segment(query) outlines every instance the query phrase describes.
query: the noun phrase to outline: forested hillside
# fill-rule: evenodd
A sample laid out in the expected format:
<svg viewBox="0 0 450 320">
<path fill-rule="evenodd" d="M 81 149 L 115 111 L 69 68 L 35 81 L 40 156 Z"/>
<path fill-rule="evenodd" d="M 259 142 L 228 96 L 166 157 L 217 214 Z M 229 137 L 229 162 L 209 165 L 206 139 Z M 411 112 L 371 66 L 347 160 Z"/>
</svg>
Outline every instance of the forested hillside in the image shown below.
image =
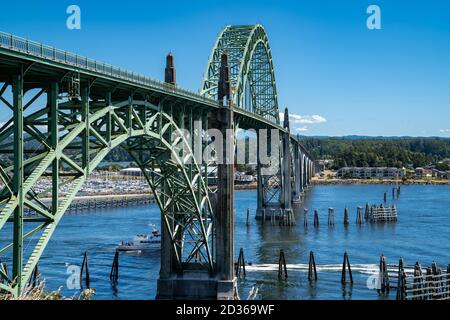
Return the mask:
<svg viewBox="0 0 450 320">
<path fill-rule="evenodd" d="M 411 165 L 414 167 L 424 166 L 436 163 L 445 158 L 450 158 L 450 139 L 446 138 L 371 138 L 351 139 L 345 138 L 303 138 L 303 143 L 316 159 L 333 159 L 334 163 L 333 167 L 338 168 L 346 166 L 384 166 L 401 167 Z"/>
</svg>

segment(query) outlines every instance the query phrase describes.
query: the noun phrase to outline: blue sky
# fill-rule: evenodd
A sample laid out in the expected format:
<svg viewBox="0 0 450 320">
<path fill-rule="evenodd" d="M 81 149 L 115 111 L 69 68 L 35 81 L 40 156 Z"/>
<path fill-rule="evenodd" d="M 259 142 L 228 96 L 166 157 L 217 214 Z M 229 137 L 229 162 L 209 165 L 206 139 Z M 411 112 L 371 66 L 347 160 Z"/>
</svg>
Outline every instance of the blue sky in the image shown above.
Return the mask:
<svg viewBox="0 0 450 320">
<path fill-rule="evenodd" d="M 27 1 L 3 2 L 0 14 L 0 30 L 39 41 L 100 60 L 159 79 L 163 78 L 165 56 L 168 51 L 174 52 L 179 86 L 198 91 L 211 48 L 222 28 L 229 24 L 263 24 L 269 36 L 275 67 L 280 110 L 287 106 L 292 114 L 298 115 L 295 127 L 304 135 L 376 135 L 450 136 L 450 2 L 442 0 L 414 1 L 393 0 L 291 1 L 217 1 L 213 0 L 129 1 Z M 66 25 L 66 8 L 71 4 L 79 5 L 82 13 L 82 30 L 67 30 Z M 381 8 L 382 30 L 369 30 L 366 26 L 366 8 L 374 3 Z"/>
</svg>

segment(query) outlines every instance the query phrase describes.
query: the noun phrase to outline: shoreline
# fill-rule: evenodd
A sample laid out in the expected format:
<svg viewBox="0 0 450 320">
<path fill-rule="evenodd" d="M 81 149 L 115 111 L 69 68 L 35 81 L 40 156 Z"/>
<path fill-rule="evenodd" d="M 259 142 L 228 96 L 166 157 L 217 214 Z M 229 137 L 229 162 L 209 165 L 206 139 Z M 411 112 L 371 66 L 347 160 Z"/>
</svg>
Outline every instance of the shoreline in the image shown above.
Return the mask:
<svg viewBox="0 0 450 320">
<path fill-rule="evenodd" d="M 117 193 L 107 193 L 109 194 L 102 193 L 84 194 L 75 196 L 72 203 L 77 203 L 93 200 L 131 199 L 147 197 L 153 200 L 153 194 L 151 192 L 144 192 Z M 363 179 L 325 179 L 313 178 L 311 181 L 311 185 L 381 185 L 379 184 L 388 185 L 395 185 L 397 181 L 391 180 L 369 179 L 365 180 Z M 431 180 L 408 180 L 404 181 L 399 181 L 399 185 L 450 185 L 450 180 L 439 180 L 435 181 Z M 255 183 L 251 183 L 247 184 L 235 184 L 235 191 L 256 190 L 258 185 Z M 40 199 L 45 203 L 51 201 L 51 198 L 47 197 Z"/>
<path fill-rule="evenodd" d="M 378 184 L 393 185 L 397 184 L 397 181 L 393 180 L 385 179 L 325 179 L 314 178 L 310 181 L 314 185 L 361 185 L 366 184 L 364 185 Z M 450 180 L 404 180 L 398 181 L 399 185 L 450 185 Z"/>
<path fill-rule="evenodd" d="M 150 190 L 148 191 L 135 191 L 137 192 L 117 193 L 105 193 L 101 192 L 97 193 L 85 193 L 75 196 L 72 203 L 87 201 L 95 199 L 99 200 L 122 199 L 138 198 L 145 197 L 154 198 L 153 194 Z M 251 183 L 247 184 L 235 184 L 235 191 L 253 190 L 258 188 L 256 183 Z M 51 202 L 51 197 L 44 197 L 40 199 L 46 203 Z"/>
</svg>

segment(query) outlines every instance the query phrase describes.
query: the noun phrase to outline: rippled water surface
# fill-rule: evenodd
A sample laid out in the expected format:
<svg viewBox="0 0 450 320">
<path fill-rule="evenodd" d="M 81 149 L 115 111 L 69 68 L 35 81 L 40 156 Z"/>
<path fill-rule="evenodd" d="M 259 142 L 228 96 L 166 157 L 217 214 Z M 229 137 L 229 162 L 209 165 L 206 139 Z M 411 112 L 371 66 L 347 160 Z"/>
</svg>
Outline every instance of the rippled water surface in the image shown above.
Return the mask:
<svg viewBox="0 0 450 320">
<path fill-rule="evenodd" d="M 336 186 L 316 186 L 307 191 L 303 205 L 309 209 L 309 226 L 304 228 L 303 206 L 296 208 L 297 225 L 293 227 L 283 227 L 267 224 L 262 226 L 252 218 L 250 227 L 245 226 L 246 209 L 250 207 L 253 217 L 256 207 L 256 190 L 236 192 L 236 204 L 235 249 L 237 255 L 240 247 L 244 248 L 245 259 L 252 264 L 247 267 L 247 277 L 239 281 L 240 297 L 246 299 L 251 288 L 258 288 L 257 299 L 380 299 L 376 290 L 368 289 L 367 280 L 374 274 L 381 254 L 386 256 L 388 263 L 396 264 L 401 256 L 409 266 L 419 260 L 424 265 L 429 265 L 433 260 L 443 267 L 450 263 L 450 186 L 402 186 L 400 198 L 396 202 L 399 213 L 399 222 L 390 224 L 378 225 L 368 224 L 356 225 L 356 206 L 365 206 L 366 202 L 379 204 L 383 201 L 383 192 L 388 191 L 388 202 L 391 203 L 391 186 L 381 185 L 340 185 Z M 159 252 L 140 254 L 120 254 L 120 276 L 118 288 L 112 288 L 109 281 L 109 274 L 116 246 L 120 241 L 132 239 L 135 234 L 149 231 L 148 224 L 160 225 L 160 215 L 156 205 L 123 208 L 105 209 L 87 213 L 66 215 L 62 220 L 40 261 L 39 268 L 49 288 L 54 289 L 62 286 L 63 295 L 74 296 L 77 292 L 66 287 L 67 265 L 80 265 L 83 251 L 88 249 L 91 280 L 91 286 L 97 289 L 96 299 L 151 299 L 155 297 L 160 260 Z M 342 258 L 347 250 L 353 269 L 354 285 L 343 288 L 340 283 Z M 278 281 L 278 257 L 280 248 L 284 250 L 289 271 L 287 281 Z M 319 280 L 311 285 L 308 280 L 308 260 L 310 251 L 314 251 Z M 328 207 L 335 208 L 335 227 L 327 226 Z M 312 212 L 315 208 L 319 211 L 320 223 L 318 228 L 313 227 Z M 345 206 L 349 208 L 350 225 L 344 228 L 343 215 Z M 395 290 L 388 298 L 395 299 Z"/>
</svg>

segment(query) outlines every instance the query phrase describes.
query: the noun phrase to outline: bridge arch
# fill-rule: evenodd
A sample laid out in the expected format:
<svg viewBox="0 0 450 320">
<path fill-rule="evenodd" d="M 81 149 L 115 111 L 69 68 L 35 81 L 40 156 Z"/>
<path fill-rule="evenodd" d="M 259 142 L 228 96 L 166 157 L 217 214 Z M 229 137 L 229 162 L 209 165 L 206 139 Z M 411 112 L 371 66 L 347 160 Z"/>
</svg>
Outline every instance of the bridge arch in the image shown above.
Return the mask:
<svg viewBox="0 0 450 320">
<path fill-rule="evenodd" d="M 282 129 L 280 125 L 277 92 L 271 50 L 264 28 L 259 25 L 246 26 L 227 26 L 216 41 L 210 57 L 201 90 L 202 96 L 187 91 L 172 84 L 159 82 L 113 66 L 9 35 L 0 38 L 0 66 L 4 72 L 0 73 L 0 98 L 8 87 L 12 87 L 12 101 L 4 103 L 13 113 L 13 117 L 0 127 L 0 156 L 11 156 L 14 160 L 5 162 L 0 158 L 0 230 L 12 236 L 12 243 L 0 248 L 0 259 L 4 252 L 12 252 L 12 278 L 0 267 L 0 291 L 13 289 L 16 295 L 25 286 L 55 229 L 75 195 L 92 171 L 112 149 L 122 146 L 130 153 L 141 168 L 155 195 L 163 216 L 162 223 L 173 250 L 164 247 L 175 259 L 164 257 L 161 266 L 170 264 L 164 290 L 186 297 L 184 291 L 176 292 L 174 283 L 183 280 L 182 274 L 184 270 L 197 273 L 199 264 L 189 265 L 193 258 L 209 271 L 197 278 L 203 291 L 205 282 L 211 290 L 208 294 L 196 290 L 200 296 L 209 296 L 212 291 L 218 291 L 218 281 L 226 280 L 229 286 L 233 281 L 232 272 L 224 277 L 216 258 L 223 255 L 213 237 L 221 238 L 221 224 L 215 231 L 214 220 L 208 187 L 208 163 L 197 164 L 191 150 L 174 160 L 171 156 L 179 152 L 169 138 L 171 132 L 180 132 L 185 125 L 193 134 L 192 119 L 203 118 L 205 129 L 209 128 L 208 115 L 217 109 L 217 89 L 220 55 L 225 51 L 229 57 L 234 102 L 237 109 L 235 114 L 256 127 Z M 269 203 L 278 198 L 282 183 L 279 172 L 270 177 L 265 175 L 261 194 L 264 202 Z M 52 202 L 49 206 L 42 202 L 33 189 L 39 180 L 46 177 L 52 179 Z M 59 177 L 70 178 L 70 192 L 60 197 L 59 187 L 66 183 Z M 39 89 L 38 93 L 27 102 L 23 96 L 30 89 Z M 308 163 L 303 154 L 303 180 L 308 181 Z M 51 96 L 41 106 L 39 96 L 45 91 Z M 230 297 L 228 287 L 221 283 L 222 296 Z M 25 207 L 36 212 L 36 217 L 23 215 Z M 23 249 L 24 241 L 33 240 L 26 253 Z M 36 143 L 39 148 L 30 149 L 25 140 Z M 61 96 L 68 99 L 64 105 L 59 103 Z M 3 228 L 7 222 L 12 222 L 13 228 Z M 174 260 L 182 268 L 176 269 L 172 264 Z M 233 260 L 231 254 L 227 259 L 231 267 Z M 268 193 L 265 187 L 270 187 L 274 192 Z M 231 242 L 222 236 L 223 243 Z M 70 170 L 62 170 L 63 163 Z M 210 277 L 204 282 L 204 274 Z"/>
<path fill-rule="evenodd" d="M 13 222 L 10 218 L 18 209 L 23 212 L 25 207 L 34 212 L 34 216 L 23 218 L 24 232 L 21 240 L 0 247 L 0 256 L 12 251 L 13 273 L 5 274 L 0 267 L 0 288 L 16 295 L 26 286 L 39 260 L 58 225 L 79 190 L 92 172 L 113 149 L 122 147 L 132 156 L 141 168 L 154 195 L 161 212 L 161 225 L 171 252 L 172 268 L 179 269 L 195 260 L 208 271 L 213 271 L 213 212 L 206 185 L 202 176 L 202 168 L 197 162 L 182 129 L 171 112 L 172 106 L 154 105 L 147 101 L 129 100 L 113 103 L 93 101 L 87 92 L 79 101 L 73 100 L 58 105 L 58 85 L 47 91 L 50 107 L 46 107 L 23 117 L 23 123 L 46 122 L 62 135 L 53 146 L 47 142 L 51 136 L 41 138 L 46 147 L 35 151 L 36 155 L 25 160 L 23 166 L 24 176 L 22 190 L 24 197 L 23 203 L 9 191 L 13 189 L 12 183 L 4 179 L 13 173 L 13 167 L 4 168 L 0 167 L 4 184 L 1 191 L 2 196 L 0 210 L 0 231 L 7 222 Z M 41 201 L 41 196 L 33 190 L 42 179 L 50 174 L 56 182 L 53 186 L 59 194 L 59 187 L 64 184 L 68 192 L 62 197 L 52 197 L 51 205 Z M 0 135 L 11 136 L 11 128 L 3 126 Z M 61 112 L 60 116 L 52 117 L 48 115 L 48 108 Z M 64 163 L 64 176 L 67 181 L 62 181 L 59 176 Z M 66 109 L 77 110 L 74 112 L 62 113 Z M 13 257 L 20 252 L 19 260 Z M 83 151 L 87 142 L 87 154 Z M 183 143 L 182 151 L 177 147 Z M 57 173 L 53 163 L 57 163 Z M 24 247 L 32 249 L 25 252 Z"/>
<path fill-rule="evenodd" d="M 220 58 L 223 53 L 227 53 L 230 67 L 233 101 L 236 107 L 253 113 L 269 120 L 273 123 L 280 124 L 278 102 L 274 69 L 271 51 L 267 35 L 263 27 L 259 25 L 232 25 L 226 26 L 217 39 L 212 50 L 203 79 L 201 89 L 201 94 L 210 98 L 217 99 L 218 91 L 217 86 L 219 78 L 220 64 Z"/>
</svg>

